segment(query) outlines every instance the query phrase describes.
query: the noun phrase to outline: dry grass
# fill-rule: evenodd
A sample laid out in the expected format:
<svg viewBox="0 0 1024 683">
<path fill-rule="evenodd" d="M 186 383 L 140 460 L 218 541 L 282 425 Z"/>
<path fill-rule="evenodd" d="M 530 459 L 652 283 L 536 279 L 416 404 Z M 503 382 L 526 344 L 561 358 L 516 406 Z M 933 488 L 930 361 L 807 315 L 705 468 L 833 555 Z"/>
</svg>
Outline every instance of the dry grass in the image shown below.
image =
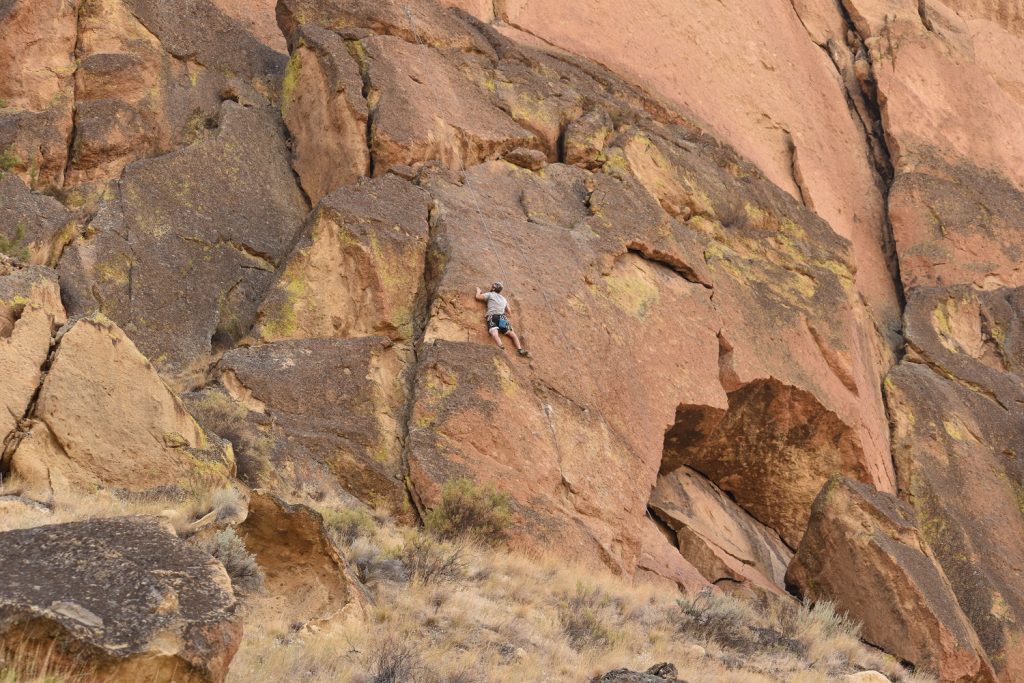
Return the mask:
<svg viewBox="0 0 1024 683">
<path fill-rule="evenodd" d="M 707 593 L 689 599 L 654 585 L 635 585 L 605 572 L 570 564 L 553 557 L 528 557 L 462 541 L 451 543 L 375 521 L 369 514 L 334 511 L 343 522 L 337 534 L 358 574 L 365 578 L 376 600 L 365 619 L 353 614 L 330 625 L 298 627 L 274 618 L 256 598 L 246 606 L 246 635 L 228 679 L 236 682 L 285 680 L 310 682 L 517 683 L 524 681 L 583 681 L 620 666 L 642 671 L 659 660 L 676 663 L 680 677 L 693 683 L 842 680 L 846 674 L 862 669 L 880 670 L 895 681 L 922 682 L 930 679 L 909 675 L 895 660 L 863 645 L 857 638 L 857 627 L 825 604 L 813 608 L 779 600 L 753 602 Z M 423 553 L 432 557 L 431 564 L 454 558 L 455 569 L 429 581 L 413 567 Z"/>
</svg>

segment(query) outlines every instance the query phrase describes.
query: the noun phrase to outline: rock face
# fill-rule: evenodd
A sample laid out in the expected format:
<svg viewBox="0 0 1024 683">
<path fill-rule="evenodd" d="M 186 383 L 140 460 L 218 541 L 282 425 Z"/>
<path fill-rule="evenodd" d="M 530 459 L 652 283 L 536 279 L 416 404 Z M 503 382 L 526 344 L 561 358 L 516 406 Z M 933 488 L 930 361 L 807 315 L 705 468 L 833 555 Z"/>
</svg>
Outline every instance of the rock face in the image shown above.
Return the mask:
<svg viewBox="0 0 1024 683">
<path fill-rule="evenodd" d="M 400 435 L 393 406 L 402 402 L 390 392 L 402 392 L 401 363 L 387 345 L 387 340 L 379 337 L 362 337 L 353 339 L 311 339 L 279 342 L 228 352 L 220 363 L 221 383 L 232 400 L 246 408 L 245 421 L 266 425 L 267 455 L 273 466 L 273 487 L 291 495 L 304 493 L 314 500 L 326 494 L 351 495 L 369 505 L 380 505 L 399 514 L 409 505 L 402 479 Z"/>
<path fill-rule="evenodd" d="M 863 638 L 919 668 L 938 676 L 943 681 L 995 681 L 995 676 L 974 630 L 960 608 L 949 581 L 919 533 L 912 508 L 892 496 L 876 492 L 868 486 L 846 479 L 834 478 L 822 490 L 813 506 L 810 526 L 785 577 L 805 598 L 833 600 L 838 608 L 863 624 Z"/>
<path fill-rule="evenodd" d="M 39 266 L 18 267 L 4 257 L 0 257 L 0 431 L 4 447 L 0 454 L 0 462 L 6 467 L 14 446 L 15 431 L 27 415 L 50 353 L 52 336 L 65 321 L 65 313 L 61 304 L 56 274 L 50 270 Z"/>
<path fill-rule="evenodd" d="M 74 237 L 76 226 L 69 212 L 57 201 L 50 197 L 32 193 L 17 175 L 0 171 L 0 252 L 33 264 L 55 266 L 65 245 Z"/>
<path fill-rule="evenodd" d="M 28 417 L 30 421 L 11 457 L 11 469 L 23 480 L 36 497 L 67 496 L 101 487 L 129 493 L 176 487 L 187 489 L 201 479 L 223 479 L 235 470 L 231 448 L 216 436 L 208 436 L 186 411 L 180 400 L 163 382 L 148 361 L 118 327 L 100 315 L 79 320 L 61 335 L 36 401 Z"/>
<path fill-rule="evenodd" d="M 278 122 L 271 111 L 224 102 L 218 127 L 190 147 L 127 167 L 120 182 L 120 198 L 103 205 L 89 227 L 88 236 L 71 244 L 60 265 L 64 298 L 73 315 L 97 310 L 118 323 L 178 388 L 202 383 L 212 354 L 229 347 L 250 329 L 258 306 L 280 260 L 288 253 L 304 213 L 304 203 L 292 176 Z"/>
<path fill-rule="evenodd" d="M 348 605 L 361 606 L 363 597 L 357 581 L 350 576 L 346 562 L 332 541 L 319 514 L 304 505 L 290 505 L 274 495 L 255 490 L 250 500 L 248 517 L 237 529 L 248 551 L 253 553 L 266 575 L 266 589 L 274 603 L 275 612 L 303 620 L 326 621 L 336 616 Z"/>
<path fill-rule="evenodd" d="M 241 639 L 242 627 L 234 614 L 235 602 L 227 572 L 215 559 L 177 539 L 157 521 L 139 518 L 79 522 L 0 533 L 4 551 L 0 559 L 0 572 L 5 578 L 0 594 L 0 652 L 48 653 L 55 664 L 72 664 L 96 680 L 132 680 L 204 682 L 222 681 Z"/>
</svg>

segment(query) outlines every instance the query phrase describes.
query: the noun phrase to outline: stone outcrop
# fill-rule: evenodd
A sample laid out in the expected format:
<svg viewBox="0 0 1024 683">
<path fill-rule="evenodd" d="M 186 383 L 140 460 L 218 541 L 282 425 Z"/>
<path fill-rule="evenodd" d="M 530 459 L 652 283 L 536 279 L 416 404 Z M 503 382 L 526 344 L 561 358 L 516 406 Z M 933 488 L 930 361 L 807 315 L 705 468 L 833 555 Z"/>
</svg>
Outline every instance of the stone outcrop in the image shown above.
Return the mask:
<svg viewBox="0 0 1024 683">
<path fill-rule="evenodd" d="M 288 254 L 306 209 L 290 169 L 279 121 L 270 110 L 223 102 L 218 127 L 192 145 L 158 158 L 139 161 L 126 168 L 120 183 L 120 197 L 102 205 L 85 236 L 68 247 L 60 265 L 63 296 L 72 315 L 98 310 L 119 324 L 165 376 L 179 389 L 202 383 L 213 355 L 230 347 L 249 331 L 266 288 L 271 284 L 277 264 Z"/>
<path fill-rule="evenodd" d="M 894 497 L 848 479 L 834 478 L 823 488 L 813 506 L 810 526 L 785 577 L 807 600 L 833 600 L 837 608 L 863 624 L 863 638 L 945 681 L 995 681 L 995 675 L 969 621 L 961 610 L 950 583 L 919 533 L 913 509 Z"/>
<path fill-rule="evenodd" d="M 242 627 L 234 613 L 235 601 L 225 569 L 215 559 L 177 539 L 157 521 L 142 517 L 105 520 L 93 520 L 0 533 L 4 551 L 0 556 L 0 572 L 5 578 L 0 593 L 0 653 L 10 655 L 20 651 L 23 661 L 32 661 L 32 653 L 47 658 L 57 667 L 68 664 L 91 680 L 136 680 L 205 683 L 222 681 L 241 639 Z"/>
<path fill-rule="evenodd" d="M 261 432 L 268 441 L 266 454 L 273 468 L 267 486 L 288 495 L 318 500 L 329 493 L 339 497 L 352 496 L 371 506 L 380 505 L 400 515 L 407 515 L 407 496 L 402 479 L 401 444 L 396 407 L 403 404 L 402 362 L 389 347 L 389 341 L 378 336 L 349 339 L 309 339 L 279 342 L 234 350 L 225 355 L 219 366 L 220 383 L 232 402 L 245 409 L 241 421 L 262 426 Z"/>
<path fill-rule="evenodd" d="M 266 576 L 265 588 L 275 613 L 306 621 L 323 622 L 337 616 L 347 607 L 363 608 L 365 598 L 357 580 L 350 575 L 346 561 L 332 540 L 320 515 L 305 505 L 291 505 L 274 495 L 257 490 L 250 497 L 248 517 L 237 529 L 248 551 L 253 553 Z"/>
<path fill-rule="evenodd" d="M 4 446 L 0 451 L 0 464 L 6 469 L 15 444 L 15 433 L 28 413 L 50 355 L 52 336 L 66 320 L 55 272 L 39 266 L 19 267 L 4 257 L 0 257 L 0 437 Z"/>
<path fill-rule="evenodd" d="M 654 514 L 674 532 L 679 553 L 695 566 L 705 578 L 724 587 L 739 583 L 742 588 L 784 594 L 784 576 L 793 552 L 784 544 L 775 531 L 759 523 L 699 473 L 685 466 L 659 478 L 648 505 Z"/>
<path fill-rule="evenodd" d="M 203 431 L 124 332 L 102 315 L 81 319 L 62 332 L 37 397 L 27 416 L 28 421 L 11 457 L 10 466 L 37 498 L 74 496 L 100 488 L 128 493 L 177 488 L 188 490 L 201 481 L 215 481 L 233 474 L 234 464 L 230 445 Z"/>
<path fill-rule="evenodd" d="M 0 170 L 0 253 L 37 265 L 55 266 L 64 247 L 75 235 L 77 226 L 70 214 L 61 203 L 48 196 L 32 193 L 17 175 Z"/>
<path fill-rule="evenodd" d="M 635 576 L 639 580 L 645 580 L 671 588 L 679 589 L 692 596 L 709 586 L 708 579 L 694 566 L 683 557 L 666 532 L 652 519 L 646 519 L 642 521 L 640 552 Z"/>
</svg>

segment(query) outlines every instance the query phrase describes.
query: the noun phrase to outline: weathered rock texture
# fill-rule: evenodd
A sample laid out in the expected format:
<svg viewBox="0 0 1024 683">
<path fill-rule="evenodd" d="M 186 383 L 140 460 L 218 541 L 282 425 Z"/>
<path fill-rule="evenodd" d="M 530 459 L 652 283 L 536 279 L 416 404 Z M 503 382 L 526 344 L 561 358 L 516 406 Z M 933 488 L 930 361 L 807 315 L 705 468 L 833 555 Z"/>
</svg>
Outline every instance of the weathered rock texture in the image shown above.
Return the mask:
<svg viewBox="0 0 1024 683">
<path fill-rule="evenodd" d="M 919 533 L 913 509 L 893 496 L 876 492 L 867 485 L 836 477 L 823 488 L 812 508 L 811 524 L 785 577 L 806 599 L 834 601 L 838 608 L 863 624 L 863 638 L 917 667 L 940 677 L 944 681 L 995 681 L 995 676 L 973 629 L 960 608 L 950 583 Z"/>
<path fill-rule="evenodd" d="M 0 253 L 35 264 L 55 266 L 65 245 L 75 236 L 76 226 L 70 214 L 61 203 L 50 197 L 33 193 L 16 174 L 0 171 Z"/>
<path fill-rule="evenodd" d="M 0 593 L 0 650 L 9 655 L 20 651 L 27 662 L 33 653 L 50 658 L 56 666 L 69 665 L 92 680 L 117 680 L 207 682 L 222 681 L 241 639 L 242 626 L 234 614 L 235 602 L 229 578 L 222 566 L 210 556 L 177 539 L 157 521 L 141 518 L 123 518 L 46 526 L 1 533 L 0 573 L 5 577 Z"/>
<path fill-rule="evenodd" d="M 37 497 L 68 496 L 102 487 L 125 493 L 177 488 L 188 490 L 201 482 L 225 478 L 235 470 L 231 448 L 216 436 L 207 435 L 186 411 L 181 401 L 164 383 L 148 361 L 117 326 L 100 315 L 79 320 L 60 336 L 38 395 L 26 417 L 28 421 L 11 457 L 11 469 Z M 23 363 L 38 370 L 39 366 L 26 357 Z"/>
<path fill-rule="evenodd" d="M 320 515 L 305 505 L 290 505 L 274 495 L 255 490 L 250 500 L 248 517 L 237 529 L 248 551 L 254 554 L 266 576 L 265 589 L 273 602 L 272 607 L 276 613 L 298 620 L 328 621 L 349 606 L 362 607 L 363 596 L 357 582 L 349 574 L 347 564 L 332 540 Z"/>
<path fill-rule="evenodd" d="M 217 129 L 205 133 L 197 143 L 169 154 L 127 166 L 120 181 L 120 196 L 103 204 L 84 237 L 68 247 L 60 265 L 64 299 L 72 315 L 97 310 L 117 322 L 177 387 L 188 387 L 203 382 L 212 355 L 229 348 L 250 329 L 265 290 L 272 282 L 275 268 L 291 247 L 304 213 L 304 201 L 294 181 L 278 120 L 271 110 L 223 102 Z"/>
</svg>

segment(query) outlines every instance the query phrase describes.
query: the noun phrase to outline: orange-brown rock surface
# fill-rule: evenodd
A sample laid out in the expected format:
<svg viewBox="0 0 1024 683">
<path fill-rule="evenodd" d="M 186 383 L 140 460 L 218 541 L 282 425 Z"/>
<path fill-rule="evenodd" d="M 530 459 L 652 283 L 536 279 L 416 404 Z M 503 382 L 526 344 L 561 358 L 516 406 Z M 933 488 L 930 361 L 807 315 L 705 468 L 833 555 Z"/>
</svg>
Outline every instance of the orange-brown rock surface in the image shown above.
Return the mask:
<svg viewBox="0 0 1024 683">
<path fill-rule="evenodd" d="M 862 623 L 865 639 L 945 681 L 994 681 L 994 673 L 968 620 L 961 610 L 947 578 L 918 531 L 916 517 L 909 506 L 890 495 L 880 493 L 865 485 L 838 476 L 825 485 L 814 504 L 809 528 L 786 575 L 787 582 L 793 584 L 805 598 L 834 600 L 837 607 Z"/>
<path fill-rule="evenodd" d="M 0 0 L 0 251 L 34 266 L 0 262 L 0 475 L 21 474 L 40 498 L 94 486 L 139 493 L 232 474 L 276 497 L 275 520 L 296 500 L 353 502 L 386 508 L 409 522 L 440 503 L 445 482 L 465 478 L 495 485 L 511 497 L 513 547 L 561 554 L 692 593 L 709 585 L 780 594 L 790 554 L 834 537 L 861 549 L 849 521 L 869 516 L 877 534 L 939 565 L 958 604 L 938 610 L 926 579 L 909 570 L 879 572 L 862 593 L 880 602 L 885 583 L 927 600 L 921 629 L 948 635 L 936 660 L 920 636 L 904 654 L 955 680 L 990 663 L 1002 681 L 1024 677 L 1021 533 L 1020 407 L 1024 400 L 1020 230 L 1024 217 L 1024 16 L 1017 4 L 992 0 L 774 0 L 684 5 L 658 0 L 635 6 L 603 0 L 404 0 L 400 4 L 368 0 Z M 493 348 L 473 291 L 503 280 L 515 327 L 533 353 L 529 360 Z M 812 515 L 812 501 L 836 473 L 880 491 L 885 504 L 859 503 Z M 921 538 L 879 512 L 894 493 L 914 509 Z M 890 634 L 901 616 L 880 609 L 870 630 Z M 960 609 L 970 623 L 926 616 Z M 260 553 L 271 558 L 273 533 L 261 533 Z"/>
</svg>

